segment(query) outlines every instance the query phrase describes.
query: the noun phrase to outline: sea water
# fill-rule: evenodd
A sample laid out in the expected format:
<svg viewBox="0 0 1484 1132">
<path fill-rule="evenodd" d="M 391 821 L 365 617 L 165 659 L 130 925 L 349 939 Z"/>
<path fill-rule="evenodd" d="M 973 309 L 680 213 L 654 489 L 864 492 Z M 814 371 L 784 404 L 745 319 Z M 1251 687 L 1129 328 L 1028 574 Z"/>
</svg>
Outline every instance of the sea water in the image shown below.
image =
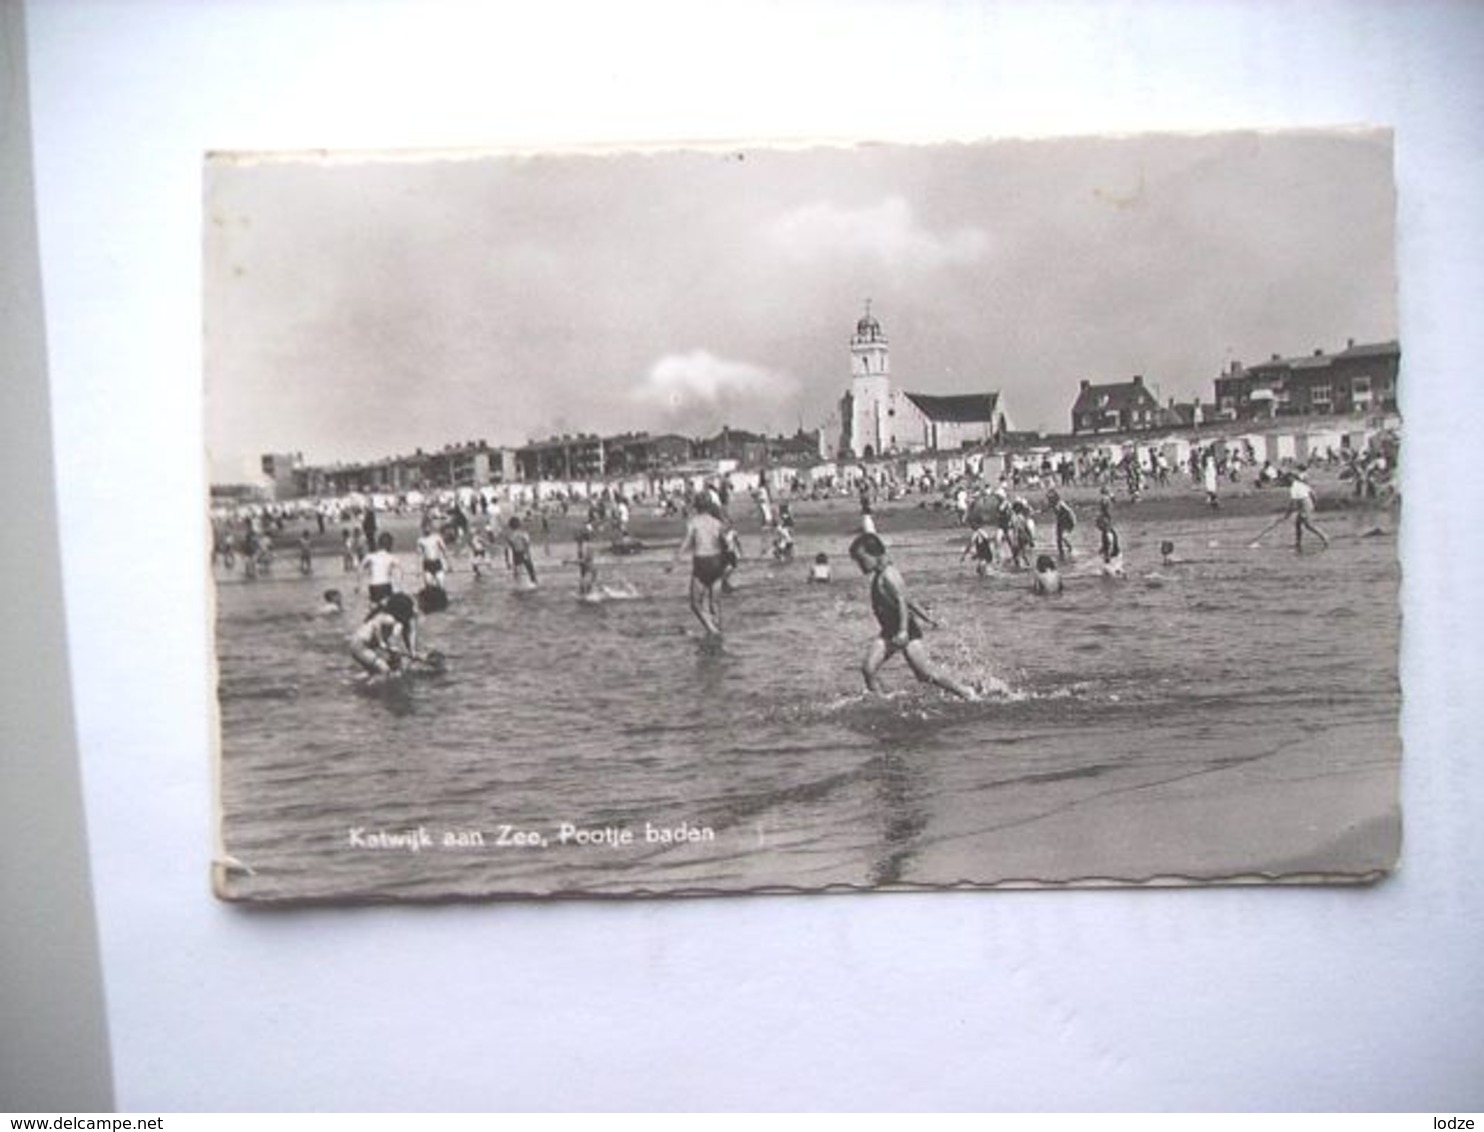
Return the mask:
<svg viewBox="0 0 1484 1132">
<path fill-rule="evenodd" d="M 1331 549 L 1295 555 L 1285 527 L 1251 550 L 1254 521 L 1215 514 L 1150 524 L 1124 520 L 1125 577 L 1107 578 L 1085 538 L 1060 596 L 1033 596 L 1028 572 L 977 573 L 959 558 L 965 532 L 944 525 L 884 534 L 912 595 L 943 622 L 925 638 L 935 664 L 987 692 L 972 704 L 916 682 L 900 656 L 881 670 L 886 695 L 865 695 L 859 666 L 876 632 L 865 580 L 847 559 L 844 538 L 801 538 L 795 562 L 745 561 L 723 602 L 724 640 L 706 640 L 687 606 L 688 568 L 660 551 L 600 561 L 610 600 L 577 601 L 577 570 L 558 545 L 536 558 L 542 586 L 521 592 L 503 570 L 476 579 L 464 558 L 449 577 L 450 609 L 421 619 L 421 646 L 445 653 L 447 668 L 368 689 L 344 647 L 365 602 L 328 558 L 307 578 L 285 569 L 255 582 L 218 572 L 221 850 L 234 861 L 225 891 L 249 899 L 427 899 L 510 895 L 662 893 L 1085 882 L 1365 878 L 1388 866 L 1398 847 L 1398 572 L 1396 539 L 1359 518 L 1330 521 Z M 349 606 L 342 617 L 316 616 L 319 593 L 340 585 Z M 831 554 L 833 582 L 805 583 L 816 550 Z M 1171 537 L 1182 560 L 1168 565 L 1151 549 Z"/>
</svg>

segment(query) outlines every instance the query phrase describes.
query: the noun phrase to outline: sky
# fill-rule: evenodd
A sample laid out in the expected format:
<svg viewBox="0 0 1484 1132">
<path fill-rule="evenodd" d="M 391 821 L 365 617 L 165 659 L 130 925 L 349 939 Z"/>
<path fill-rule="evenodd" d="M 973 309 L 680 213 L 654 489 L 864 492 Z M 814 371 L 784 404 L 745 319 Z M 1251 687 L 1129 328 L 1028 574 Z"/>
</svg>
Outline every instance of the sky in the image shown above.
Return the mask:
<svg viewBox="0 0 1484 1132">
<path fill-rule="evenodd" d="M 1213 380 L 1235 359 L 1246 363 L 1396 338 L 1395 200 L 1390 132 L 1357 130 L 1009 141 L 921 146 L 879 144 L 512 155 L 219 156 L 208 162 L 204 224 L 207 439 L 214 481 L 243 479 L 265 452 L 300 452 L 311 465 L 368 459 L 473 440 L 512 446 L 562 433 L 670 432 L 707 436 L 724 426 L 773 434 L 821 426 L 850 386 L 849 338 L 868 301 L 890 342 L 893 385 L 930 395 L 999 391 L 1014 427 L 1066 433 L 1080 381 L 1125 381 L 1137 373 L 1163 398 L 1212 400 Z"/>
</svg>

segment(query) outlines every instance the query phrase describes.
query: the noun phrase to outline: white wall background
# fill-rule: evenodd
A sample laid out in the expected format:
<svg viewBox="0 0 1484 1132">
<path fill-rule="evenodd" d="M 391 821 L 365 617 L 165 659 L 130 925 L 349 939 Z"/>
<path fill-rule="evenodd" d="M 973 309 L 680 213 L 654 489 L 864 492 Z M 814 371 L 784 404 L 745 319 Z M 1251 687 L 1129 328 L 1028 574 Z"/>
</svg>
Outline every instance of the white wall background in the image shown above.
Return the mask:
<svg viewBox="0 0 1484 1132">
<path fill-rule="evenodd" d="M 35 0 L 26 7 L 36 178 L 73 685 L 119 1108 L 126 1110 L 644 1108 L 1475 1109 L 1484 1108 L 1484 779 L 1479 711 L 1477 444 L 1484 418 L 1480 212 L 1484 195 L 1484 8 L 1466 3 L 898 3 L 822 0 L 788 3 L 289 3 Z M 1408 463 L 1404 611 L 1406 845 L 1401 873 L 1376 889 L 970 894 L 253 912 L 214 903 L 206 885 L 211 839 L 199 318 L 200 160 L 208 149 L 444 147 L 688 139 L 926 138 L 1382 123 L 1397 128 Z"/>
</svg>

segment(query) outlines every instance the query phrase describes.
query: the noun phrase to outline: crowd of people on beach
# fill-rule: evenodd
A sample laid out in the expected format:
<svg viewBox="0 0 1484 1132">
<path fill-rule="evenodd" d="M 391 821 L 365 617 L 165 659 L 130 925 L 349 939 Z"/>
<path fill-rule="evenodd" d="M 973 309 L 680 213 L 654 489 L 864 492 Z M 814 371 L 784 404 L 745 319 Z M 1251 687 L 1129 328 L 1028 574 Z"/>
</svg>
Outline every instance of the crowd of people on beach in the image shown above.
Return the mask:
<svg viewBox="0 0 1484 1132">
<path fill-rule="evenodd" d="M 517 589 L 535 589 L 540 583 L 531 533 L 535 530 L 550 553 L 550 514 L 542 505 L 505 517 L 498 499 L 484 494 L 448 508 L 425 507 L 416 538 L 417 589 L 408 585 L 391 530 L 380 530 L 377 509 L 368 506 L 340 530 L 340 559 L 358 594 L 364 585 L 369 608 L 346 642 L 350 655 L 371 680 L 385 680 L 442 660 L 440 655 L 419 650 L 419 619 L 449 608 L 447 581 L 454 557 L 468 556 L 473 577 L 483 578 L 504 567 Z M 1115 485 L 1137 504 L 1148 484 L 1168 486 L 1174 470 L 1160 452 L 1132 450 L 1121 461 L 1088 459 L 1045 464 L 1029 477 L 1014 469 L 990 484 L 968 475 L 946 485 L 942 496 L 968 534 L 958 560 L 971 562 L 979 576 L 1024 574 L 1034 594 L 1048 597 L 1064 592 L 1063 572 L 1077 555 L 1074 534 L 1080 520 L 1068 496 L 1074 489 L 1096 484 L 1096 560 L 1078 567 L 1111 579 L 1124 578 L 1123 549 L 1115 513 Z M 899 485 L 884 477 L 857 480 L 859 523 L 846 554 L 869 582 L 869 600 L 878 628 L 861 668 L 867 689 L 878 691 L 881 665 L 900 651 L 917 679 L 969 700 L 978 697 L 975 689 L 937 669 L 928 654 L 923 631 L 937 622 L 913 599 L 876 526 L 876 503 L 899 497 Z M 743 543 L 730 512 L 734 491 L 722 476 L 685 497 L 669 492 L 656 505 L 656 513 L 683 518 L 686 528 L 666 571 L 687 562 L 689 607 L 707 640 L 723 634 L 723 598 L 743 560 Z M 1220 506 L 1219 489 L 1245 466 L 1253 469 L 1253 485 L 1286 489 L 1286 507 L 1248 544 L 1254 547 L 1285 522 L 1292 522 L 1295 551 L 1303 552 L 1306 534 L 1328 549 L 1330 537 L 1315 521 L 1317 506 L 1306 464 L 1277 469 L 1236 448 L 1192 447 L 1186 470 L 1212 508 Z M 602 586 L 598 556 L 599 532 L 606 532 L 615 555 L 646 549 L 630 532 L 631 501 L 624 493 L 605 491 L 590 499 L 574 538 L 578 598 L 589 602 L 637 595 L 632 587 Z M 212 557 L 231 571 L 239 554 L 248 580 L 272 571 L 275 547 L 292 542 L 301 574 L 312 574 L 314 538 L 307 526 L 295 536 L 282 516 L 251 514 L 235 530 L 218 525 Z M 776 502 L 762 483 L 748 493 L 761 535 L 759 556 L 791 564 L 797 547 L 791 500 Z M 1397 453 L 1383 449 L 1327 458 L 1359 498 L 1376 499 L 1388 491 Z M 803 575 L 809 584 L 828 584 L 834 576 L 829 554 L 821 549 Z M 325 590 L 320 614 L 337 617 L 346 611 L 341 590 Z M 1162 565 L 1178 562 L 1170 539 L 1159 546 Z M 1037 537 L 1037 516 L 1052 529 L 1046 546 Z M 1042 492 L 1037 506 L 1026 493 L 1037 488 Z M 319 534 L 326 532 L 325 512 L 319 512 Z"/>
</svg>

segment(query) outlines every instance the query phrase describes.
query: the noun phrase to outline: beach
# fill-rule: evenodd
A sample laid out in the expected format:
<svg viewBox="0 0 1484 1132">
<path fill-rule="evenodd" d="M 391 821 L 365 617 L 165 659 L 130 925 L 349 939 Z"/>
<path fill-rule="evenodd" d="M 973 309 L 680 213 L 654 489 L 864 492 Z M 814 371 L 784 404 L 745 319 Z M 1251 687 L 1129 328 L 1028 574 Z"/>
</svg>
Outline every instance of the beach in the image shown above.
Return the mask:
<svg viewBox="0 0 1484 1132">
<path fill-rule="evenodd" d="M 886 695 L 866 696 L 858 667 L 875 632 L 863 579 L 844 553 L 861 520 L 855 497 L 795 502 L 796 558 L 784 564 L 761 557 L 762 529 L 744 494 L 731 503 L 746 551 L 719 644 L 705 640 L 686 605 L 686 566 L 670 567 L 683 525 L 636 506 L 630 528 L 642 552 L 599 555 L 600 580 L 619 597 L 579 603 L 572 533 L 585 508 L 532 527 L 540 589 L 521 591 L 502 568 L 476 580 L 465 557 L 454 559 L 448 612 L 422 618 L 422 643 L 448 656 L 448 671 L 369 696 L 359 687 L 343 641 L 365 607 L 334 552 L 318 555 L 308 577 L 284 554 L 271 577 L 249 582 L 216 568 L 223 851 L 242 865 L 218 886 L 231 898 L 297 901 L 1065 884 L 1372 880 L 1392 864 L 1398 845 L 1398 575 L 1394 510 L 1354 504 L 1347 484 L 1321 473 L 1319 520 L 1334 541 L 1330 550 L 1294 555 L 1287 525 L 1248 545 L 1287 502 L 1284 489 L 1233 489 L 1214 510 L 1184 480 L 1113 505 L 1124 548 L 1125 577 L 1104 577 L 1096 553 L 1094 488 L 1068 491 L 1080 518 L 1063 595 L 1035 598 L 1026 572 L 977 573 L 959 557 L 968 533 L 935 495 L 876 502 L 874 520 L 911 590 L 944 624 L 926 637 L 937 664 L 985 690 L 983 703 L 960 703 L 915 683 L 900 659 L 885 666 Z M 411 516 L 383 516 L 415 589 Z M 341 621 L 312 614 L 320 590 L 342 587 L 350 609 Z M 822 550 L 834 565 L 830 585 L 806 585 L 807 564 Z M 1159 543 L 1175 542 L 1175 562 L 1163 563 Z"/>
</svg>

